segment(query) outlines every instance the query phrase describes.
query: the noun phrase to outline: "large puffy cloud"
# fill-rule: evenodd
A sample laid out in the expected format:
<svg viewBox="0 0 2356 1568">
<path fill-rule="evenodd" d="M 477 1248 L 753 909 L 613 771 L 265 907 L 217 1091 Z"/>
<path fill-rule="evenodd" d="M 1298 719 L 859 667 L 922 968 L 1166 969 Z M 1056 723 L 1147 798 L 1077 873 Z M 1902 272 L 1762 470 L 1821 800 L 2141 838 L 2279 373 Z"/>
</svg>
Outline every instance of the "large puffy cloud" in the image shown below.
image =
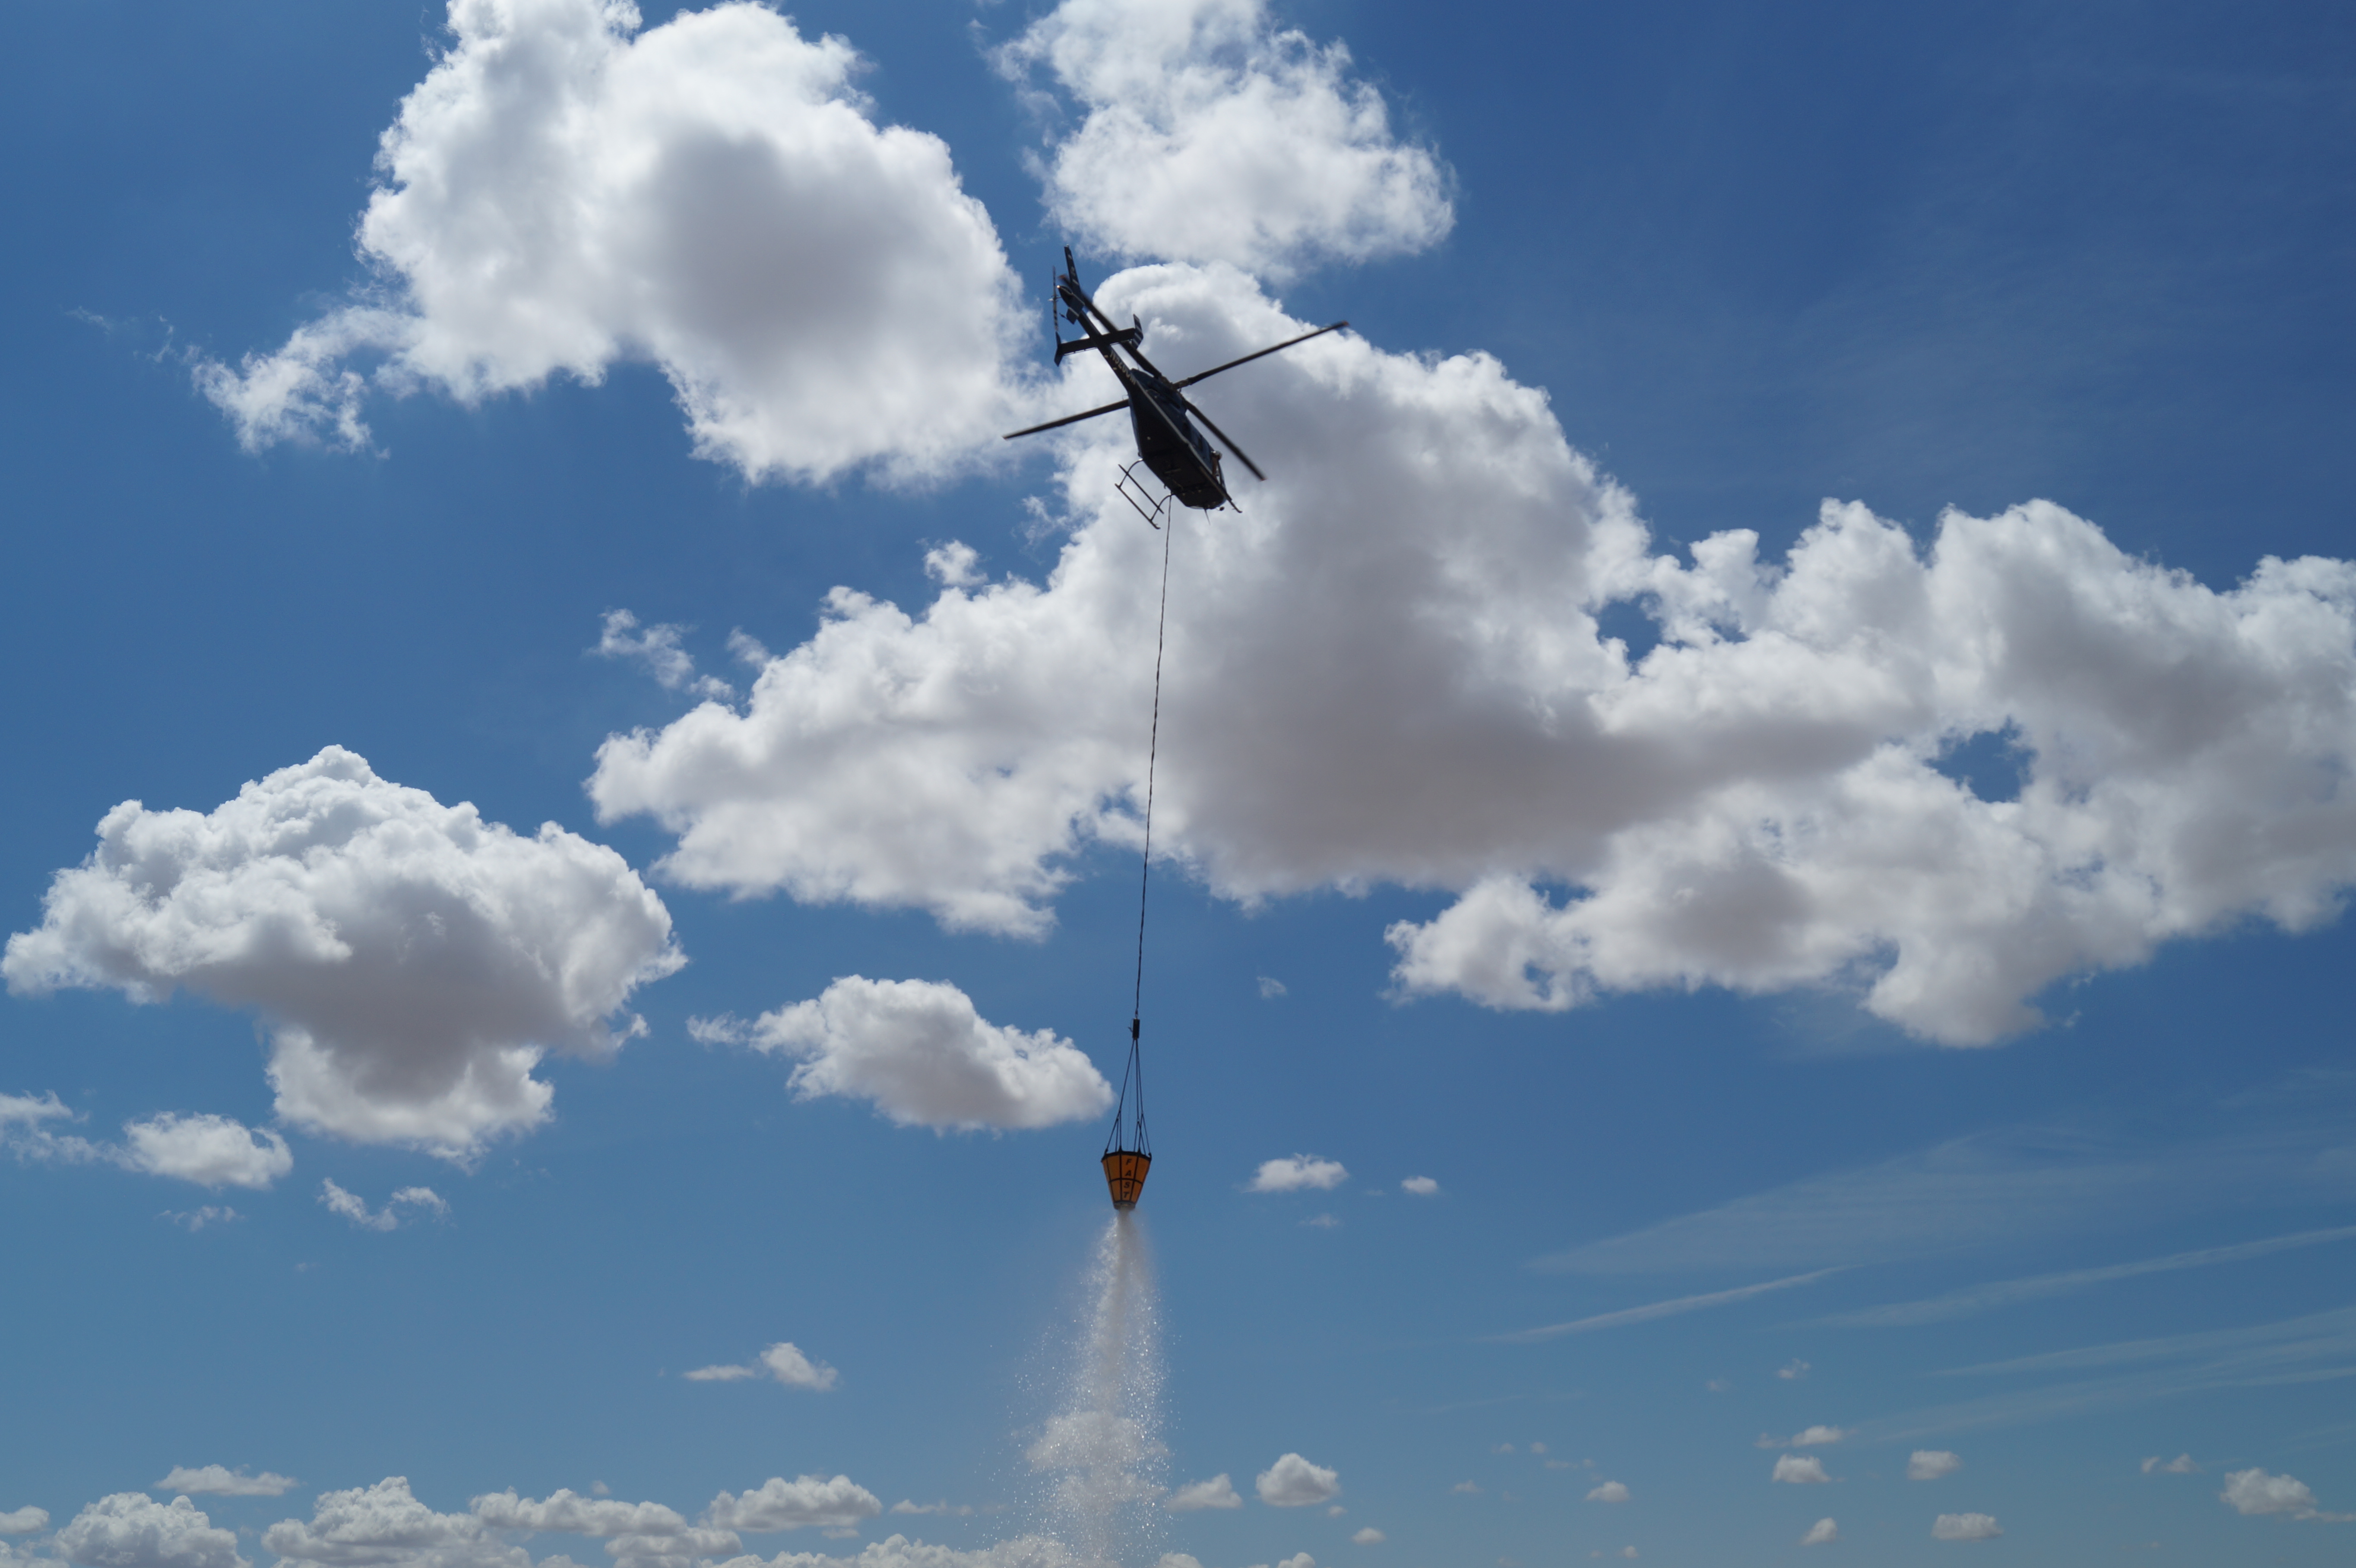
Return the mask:
<svg viewBox="0 0 2356 1568">
<path fill-rule="evenodd" d="M 860 60 L 841 37 L 806 38 L 776 11 L 745 3 L 686 13 L 644 33 L 628 0 L 451 0 L 451 43 L 385 133 L 358 242 L 377 283 L 353 303 L 298 329 L 277 352 L 199 368 L 199 385 L 233 419 L 249 447 L 306 435 L 364 445 L 367 396 L 431 386 L 468 402 L 565 374 L 594 383 L 617 360 L 652 361 L 670 380 L 701 453 L 751 475 L 819 477 L 873 461 L 912 471 L 937 467 L 1004 427 L 1004 351 L 1018 319 L 1013 282 L 988 214 L 962 190 L 946 145 L 931 134 L 874 124 L 851 83 Z"/>
<path fill-rule="evenodd" d="M 239 1554 L 234 1532 L 212 1526 L 208 1516 L 183 1496 L 161 1504 L 140 1492 L 113 1494 L 85 1507 L 55 1538 L 57 1554 L 78 1568 L 249 1568 L 248 1561 Z"/>
<path fill-rule="evenodd" d="M 369 1488 L 324 1492 L 316 1499 L 312 1520 L 284 1520 L 264 1531 L 262 1543 L 285 1564 L 315 1568 L 530 1568 L 530 1558 L 522 1549 L 498 1541 L 483 1520 L 471 1513 L 440 1515 L 414 1497 L 405 1477 L 392 1476 Z"/>
<path fill-rule="evenodd" d="M 1133 258 L 1227 262 L 1277 276 L 1325 258 L 1354 261 L 1420 249 L 1440 240 L 1453 223 L 1446 170 L 1430 151 L 1396 139 L 1380 92 L 1350 76 L 1350 54 L 1339 42 L 1321 47 L 1298 31 L 1276 28 L 1262 0 L 1066 0 L 998 54 L 1001 69 L 1020 78 L 1044 72 L 1084 116 L 1042 163 L 1049 208 L 1056 221 L 1102 250 Z"/>
<path fill-rule="evenodd" d="M 209 814 L 123 803 L 102 819 L 94 854 L 54 879 L 39 928 L 10 937 L 0 969 L 13 993 L 36 996 L 63 987 L 113 987 L 144 1002 L 185 987 L 227 1006 L 257 1008 L 272 1028 L 271 1077 L 280 1115 L 297 1125 L 365 1142 L 408 1144 L 464 1158 L 498 1133 L 530 1127 L 547 1115 L 552 1089 L 530 1074 L 546 1051 L 607 1059 L 641 1023 L 608 1024 L 635 987 L 679 967 L 668 912 L 616 852 L 548 824 L 532 838 L 376 776 L 361 757 L 331 746 L 305 763 L 275 772 Z M 193 1179 L 256 1181 L 283 1168 L 284 1145 L 236 1150 L 242 1130 L 216 1117 L 148 1123 L 152 1156 Z"/>
<path fill-rule="evenodd" d="M 733 1019 L 692 1020 L 691 1029 L 706 1040 L 730 1040 L 798 1059 L 789 1084 L 801 1099 L 832 1095 L 867 1100 L 897 1124 L 946 1128 L 1035 1128 L 1095 1116 L 1112 1105 L 1113 1091 L 1083 1051 L 1047 1029 L 1030 1033 L 983 1020 L 967 994 L 952 984 L 916 980 L 877 981 L 854 975 L 835 980 L 818 997 L 765 1014 L 749 1026 Z"/>
<path fill-rule="evenodd" d="M 2036 1023 L 2031 998 L 2063 976 L 2143 962 L 2158 944 L 2255 915 L 2294 931 L 2330 919 L 2356 870 L 2356 798 L 2337 783 L 2356 764 L 2356 566 L 2318 559 L 2265 561 L 2224 592 L 2120 552 L 2094 525 L 2042 502 L 1982 518 L 1949 514 L 1925 546 L 1858 506 L 1830 506 L 1780 563 L 1747 530 L 1711 536 L 1682 558 L 1654 554 L 1631 501 L 1567 445 L 1544 400 L 1484 356 L 1419 360 L 1338 335 L 1209 383 L 1204 400 L 1271 466 L 1243 511 L 1181 518 L 1173 564 L 1156 833 L 1222 894 L 1239 899 L 1386 880 L 1458 894 L 1437 917 L 1392 928 L 1401 993 L 1454 992 L 1497 1008 L 1561 1008 L 1612 989 L 1853 986 L 1877 1015 L 1944 1043 L 1982 1044 Z M 1079 850 L 1137 837 L 1160 543 L 1110 492 L 1127 433 L 1083 425 L 1059 450 L 1071 538 L 1046 583 L 949 584 L 918 614 L 839 589 L 815 637 L 765 665 L 743 709 L 708 703 L 661 731 L 610 738 L 590 787 L 603 815 L 651 814 L 679 837 L 661 870 L 690 886 L 930 909 L 949 926 L 1035 933 Z M 1150 267 L 1108 283 L 1108 300 L 1152 319 L 1148 351 L 1174 371 L 1215 362 L 1299 329 L 1236 272 Z M 2019 763 L 2014 798 L 1985 798 L 1941 765 L 1974 737 Z M 1653 616 L 1661 642 L 1640 657 L 1598 629 L 1599 612 L 1632 601 Z"/>
<path fill-rule="evenodd" d="M 882 1512 L 881 1501 L 871 1492 L 841 1474 L 830 1478 L 805 1475 L 791 1481 L 774 1477 L 758 1488 L 741 1495 L 721 1492 L 705 1511 L 705 1524 L 717 1529 L 761 1532 L 796 1530 L 807 1526 L 844 1529 Z"/>
<path fill-rule="evenodd" d="M 0 1510 L 0 1535 L 33 1533 L 48 1527 L 50 1517 L 47 1510 L 37 1507 L 28 1506 L 11 1510 Z"/>
</svg>

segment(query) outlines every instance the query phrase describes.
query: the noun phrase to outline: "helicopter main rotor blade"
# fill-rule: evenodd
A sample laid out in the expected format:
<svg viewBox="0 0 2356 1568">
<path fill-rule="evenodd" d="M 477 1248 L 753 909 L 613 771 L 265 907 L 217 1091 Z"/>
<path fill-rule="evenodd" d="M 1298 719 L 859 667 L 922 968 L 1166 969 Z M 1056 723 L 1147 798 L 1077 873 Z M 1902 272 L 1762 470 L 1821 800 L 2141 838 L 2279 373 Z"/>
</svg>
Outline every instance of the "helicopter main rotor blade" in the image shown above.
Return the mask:
<svg viewBox="0 0 2356 1568">
<path fill-rule="evenodd" d="M 1268 477 L 1239 446 L 1230 438 L 1192 400 L 1184 399 L 1182 393 L 1181 400 L 1196 419 L 1235 455 L 1256 478 L 1265 483 Z"/>
<path fill-rule="evenodd" d="M 1119 401 L 1008 433 L 1001 439 L 1009 440 L 1068 425 L 1125 409 L 1130 405 L 1127 398 Z"/>
<path fill-rule="evenodd" d="M 1306 333 L 1174 382 L 1174 386 L 1182 389 L 1227 370 L 1325 334 L 1346 328 L 1350 324 L 1344 320 Z"/>
</svg>

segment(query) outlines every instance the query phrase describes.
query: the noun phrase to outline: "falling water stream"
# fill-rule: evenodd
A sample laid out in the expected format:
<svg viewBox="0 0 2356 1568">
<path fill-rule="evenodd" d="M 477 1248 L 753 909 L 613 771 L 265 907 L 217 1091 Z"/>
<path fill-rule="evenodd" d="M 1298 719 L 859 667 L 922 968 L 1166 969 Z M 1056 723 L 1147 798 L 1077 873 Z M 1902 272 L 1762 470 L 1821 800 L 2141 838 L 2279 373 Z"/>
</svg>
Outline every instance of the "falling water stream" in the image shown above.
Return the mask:
<svg viewBox="0 0 2356 1568">
<path fill-rule="evenodd" d="M 1044 1499 L 1047 1532 L 1062 1543 L 1076 1565 L 1152 1564 L 1160 1555 L 1162 1536 L 1157 1501 L 1162 1491 L 1167 1451 L 1161 1439 L 1162 1382 L 1158 1299 L 1143 1235 L 1132 1212 L 1114 1215 L 1099 1238 L 1088 1281 L 1088 1304 L 1077 1324 L 1056 1408 L 1025 1456 L 1047 1485 Z"/>
</svg>

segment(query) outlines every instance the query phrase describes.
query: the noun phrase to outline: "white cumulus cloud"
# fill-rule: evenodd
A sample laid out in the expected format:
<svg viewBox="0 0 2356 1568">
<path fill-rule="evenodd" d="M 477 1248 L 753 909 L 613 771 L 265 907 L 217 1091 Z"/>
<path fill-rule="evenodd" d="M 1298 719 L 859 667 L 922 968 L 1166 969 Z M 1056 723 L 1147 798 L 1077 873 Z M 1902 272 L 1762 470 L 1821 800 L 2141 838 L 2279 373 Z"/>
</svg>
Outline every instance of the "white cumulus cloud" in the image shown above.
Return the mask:
<svg viewBox="0 0 2356 1568">
<path fill-rule="evenodd" d="M 2156 1456 L 2147 1457 L 2141 1462 L 2141 1473 L 2187 1474 L 2196 1472 L 2199 1467 L 2187 1453 L 2181 1453 L 2173 1460 Z"/>
<path fill-rule="evenodd" d="M 208 1516 L 183 1496 L 161 1504 L 140 1492 L 112 1494 L 87 1506 L 58 1533 L 53 1545 L 58 1555 L 79 1568 L 250 1568 L 239 1552 L 234 1532 L 212 1526 Z"/>
<path fill-rule="evenodd" d="M 690 1529 L 686 1520 L 673 1509 L 659 1504 L 583 1496 L 564 1488 L 541 1499 L 524 1499 L 511 1488 L 504 1492 L 477 1496 L 470 1501 L 470 1511 L 490 1528 L 573 1533 L 599 1537 L 638 1536 L 678 1536 Z"/>
<path fill-rule="evenodd" d="M 1827 1517 L 1818 1520 L 1796 1542 L 1803 1546 L 1830 1543 L 1840 1540 L 1837 1522 L 1833 1518 Z"/>
<path fill-rule="evenodd" d="M 38 929 L 9 937 L 0 971 L 13 994 L 38 996 L 63 987 L 117 987 L 137 1001 L 157 1001 L 181 986 L 226 1006 L 256 1008 L 270 1025 L 276 1111 L 291 1123 L 363 1142 L 412 1145 L 454 1158 L 470 1157 L 490 1138 L 544 1120 L 553 1090 L 530 1074 L 547 1051 L 608 1059 L 641 1023 L 610 1024 L 633 989 L 680 966 L 667 910 L 616 852 L 548 824 L 532 838 L 377 776 L 357 754 L 331 745 L 307 763 L 272 773 L 209 814 L 123 803 L 103 817 L 92 856 L 54 877 Z M 283 1145 L 236 1154 L 236 1125 L 203 1117 L 157 1119 L 155 1148 L 189 1169 L 259 1174 L 283 1157 Z"/>
<path fill-rule="evenodd" d="M 50 1517 L 45 1509 L 28 1506 L 11 1510 L 0 1511 L 0 1535 L 34 1533 L 48 1527 Z"/>
<path fill-rule="evenodd" d="M 1276 1507 L 1301 1507 L 1326 1503 L 1341 1491 L 1337 1470 L 1315 1465 L 1299 1454 L 1288 1452 L 1256 1478 L 1256 1491 L 1264 1504 Z"/>
<path fill-rule="evenodd" d="M 429 1188 L 415 1186 L 396 1189 L 381 1210 L 370 1211 L 364 1200 L 330 1179 L 323 1179 L 319 1200 L 328 1210 L 361 1228 L 389 1232 L 401 1223 L 399 1210 L 405 1208 L 423 1209 L 440 1217 L 447 1217 L 450 1206 Z"/>
<path fill-rule="evenodd" d="M 1939 1514 L 1934 1520 L 1932 1532 L 1935 1540 L 1964 1541 L 1994 1539 L 2003 1533 L 1993 1515 L 1976 1512 Z"/>
<path fill-rule="evenodd" d="M 293 1157 L 283 1136 L 269 1130 L 251 1130 L 233 1119 L 215 1115 L 165 1113 L 124 1125 L 124 1163 L 136 1169 L 216 1188 L 225 1185 L 263 1190 L 293 1168 Z"/>
<path fill-rule="evenodd" d="M 1348 1178 L 1346 1168 L 1339 1162 L 1309 1155 L 1297 1155 L 1288 1157 L 1271 1159 L 1262 1163 L 1246 1189 L 1252 1192 L 1268 1193 L 1304 1190 L 1328 1190 L 1338 1186 Z"/>
<path fill-rule="evenodd" d="M 1354 1544 L 1365 1545 L 1380 1544 L 1387 1539 L 1385 1533 L 1379 1530 L 1370 1526 L 1362 1528 L 1354 1533 L 1351 1538 Z"/>
<path fill-rule="evenodd" d="M 1098 249 L 1129 258 L 1226 262 L 1277 278 L 1324 260 L 1355 261 L 1423 249 L 1444 236 L 1453 222 L 1447 169 L 1430 150 L 1398 139 L 1378 90 L 1351 76 L 1348 49 L 1275 27 L 1262 0 L 1066 0 L 998 54 L 1001 68 L 1018 78 L 1047 78 L 1082 115 L 1040 163 L 1051 213 L 1058 224 Z"/>
<path fill-rule="evenodd" d="M 593 651 L 603 657 L 630 660 L 640 664 L 665 689 L 686 689 L 696 697 L 724 701 L 733 699 L 734 692 L 727 683 L 712 677 L 696 675 L 693 660 L 681 645 L 682 635 L 691 628 L 663 623 L 642 627 L 636 615 L 627 609 L 616 609 L 605 614 L 599 643 Z"/>
<path fill-rule="evenodd" d="M 1919 1481 L 1941 1478 L 1960 1469 L 1963 1463 L 1958 1456 L 1950 1451 L 1919 1450 L 1911 1454 L 1906 1471 L 1907 1478 Z"/>
<path fill-rule="evenodd" d="M 1832 1479 L 1826 1471 L 1822 1460 L 1816 1456 L 1784 1454 L 1776 1459 L 1771 1477 L 1772 1482 L 1794 1484 L 1826 1484 Z"/>
<path fill-rule="evenodd" d="M 1425 1176 L 1415 1176 L 1402 1179 L 1401 1189 L 1410 1194 L 1419 1196 L 1434 1196 L 1440 1191 L 1440 1185 L 1435 1179 Z M 1533 1446 L 1539 1451 L 1543 1451 L 1541 1445 Z"/>
<path fill-rule="evenodd" d="M 819 997 L 764 1014 L 748 1026 L 734 1019 L 692 1020 L 691 1029 L 705 1040 L 734 1040 L 798 1059 L 789 1084 L 798 1097 L 841 1096 L 866 1100 L 898 1125 L 965 1129 L 1030 1129 L 1093 1117 L 1112 1106 L 1114 1092 L 1084 1052 L 1047 1029 L 1030 1033 L 982 1020 L 969 997 L 954 984 L 919 980 L 875 981 L 856 975 L 836 979 Z"/>
<path fill-rule="evenodd" d="M 1485 356 L 1419 359 L 1337 334 L 1209 383 L 1205 404 L 1271 466 L 1243 514 L 1184 517 L 1173 549 L 1156 835 L 1218 894 L 1239 899 L 1385 881 L 1451 890 L 1452 906 L 1389 932 L 1401 995 L 1453 993 L 1496 1008 L 1565 1008 L 1603 993 L 1665 987 L 1854 987 L 1869 1012 L 1934 1041 L 1980 1045 L 2036 1025 L 2035 996 L 2067 976 L 2140 964 L 2161 944 L 2257 918 L 2297 931 L 2333 919 L 2356 872 L 2356 799 L 2335 782 L 2356 765 L 2356 566 L 2269 559 L 2222 590 L 2123 552 L 2093 524 L 2040 501 L 1984 518 L 1949 513 L 1923 543 L 1857 505 L 1831 505 L 1780 560 L 1739 529 L 1657 555 L 1632 500 L 1567 444 L 1545 399 Z M 661 871 L 692 887 L 930 910 L 948 925 L 1023 935 L 1043 930 L 1074 856 L 1091 844 L 1136 840 L 1159 541 L 1109 490 L 1127 432 L 1082 425 L 1057 446 L 1069 540 L 1047 581 L 945 589 L 916 612 L 838 589 L 814 637 L 764 666 L 741 712 L 709 704 L 661 729 L 609 738 L 590 786 L 602 816 L 651 815 L 678 838 Z M 1300 330 L 1241 274 L 1220 268 L 1146 267 L 1106 282 L 1108 304 L 1150 318 L 1148 352 L 1179 373 Z M 1940 769 L 1972 737 L 2003 738 L 2020 769 L 2011 798 L 1986 798 Z M 1650 614 L 1662 640 L 1641 658 L 1598 629 L 1599 612 L 1629 602 Z"/>
<path fill-rule="evenodd" d="M 2326 1512 L 2319 1509 L 2309 1487 L 2289 1475 L 2270 1475 L 2260 1467 L 2228 1473 L 2220 1499 L 2243 1515 L 2281 1515 L 2302 1520 L 2344 1523 L 2356 1519 L 2356 1514 Z"/>
<path fill-rule="evenodd" d="M 818 1553 L 780 1552 L 768 1560 L 748 1554 L 716 1564 L 713 1568 L 1070 1568 L 1076 1560 L 1063 1543 L 1044 1536 L 1017 1537 L 971 1551 L 913 1541 L 896 1534 L 884 1541 L 866 1544 L 855 1556 L 837 1557 Z M 1202 1568 L 1193 1558 L 1165 1553 L 1158 1568 Z"/>
<path fill-rule="evenodd" d="M 1803 1447 L 1824 1445 L 1838 1443 L 1847 1435 L 1846 1430 L 1836 1426 L 1816 1424 L 1785 1438 L 1765 1434 L 1756 1440 L 1755 1445 L 1762 1448 Z"/>
<path fill-rule="evenodd" d="M 1621 1503 L 1629 1501 L 1631 1494 L 1625 1484 L 1615 1480 L 1601 1482 L 1587 1493 L 1584 1500 L 1594 1502 Z"/>
<path fill-rule="evenodd" d="M 166 1492 L 203 1495 L 277 1497 L 300 1484 L 294 1478 L 268 1471 L 249 1476 L 242 1467 L 235 1471 L 216 1464 L 198 1467 L 175 1467 L 166 1477 L 153 1484 L 154 1489 Z"/>
<path fill-rule="evenodd" d="M 530 1568 L 530 1557 L 521 1548 L 502 1542 L 489 1533 L 490 1526 L 472 1513 L 439 1514 L 415 1498 L 405 1477 L 390 1477 L 370 1487 L 322 1492 L 316 1500 L 311 1520 L 284 1520 L 263 1532 L 262 1544 L 290 1568 Z"/>
<path fill-rule="evenodd" d="M 669 380 L 701 453 L 758 477 L 823 477 L 865 463 L 919 472 L 948 463 L 1004 428 L 1003 353 L 1024 313 L 990 218 L 962 189 L 946 145 L 935 135 L 874 123 L 852 82 L 862 62 L 841 37 L 807 38 L 778 11 L 743 2 L 685 12 L 647 31 L 627 0 L 451 0 L 448 45 L 383 135 L 358 243 L 374 282 L 271 353 L 199 367 L 199 387 L 234 420 L 248 447 L 300 437 L 365 446 L 367 398 L 431 387 L 468 403 L 565 374 L 594 384 L 618 361 L 653 362 Z"/>
<path fill-rule="evenodd" d="M 1234 1488 L 1229 1475 L 1223 1472 L 1208 1479 L 1186 1484 L 1174 1489 L 1165 1500 L 1164 1506 L 1172 1511 L 1237 1509 L 1242 1507 L 1242 1499 Z"/>
<path fill-rule="evenodd" d="M 790 1481 L 777 1477 L 740 1496 L 722 1491 L 706 1510 L 704 1522 L 713 1528 L 757 1532 L 788 1531 L 809 1526 L 832 1528 L 851 1526 L 881 1513 L 883 1506 L 873 1494 L 842 1475 L 828 1478 L 806 1475 Z"/>
</svg>

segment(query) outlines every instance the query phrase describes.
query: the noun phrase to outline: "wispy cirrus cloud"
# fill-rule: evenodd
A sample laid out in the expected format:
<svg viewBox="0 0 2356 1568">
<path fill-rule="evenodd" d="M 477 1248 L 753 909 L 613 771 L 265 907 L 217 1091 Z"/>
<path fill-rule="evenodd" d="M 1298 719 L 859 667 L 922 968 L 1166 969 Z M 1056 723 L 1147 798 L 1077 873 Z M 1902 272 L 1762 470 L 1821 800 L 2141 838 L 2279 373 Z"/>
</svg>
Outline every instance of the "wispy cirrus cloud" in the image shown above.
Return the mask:
<svg viewBox="0 0 2356 1568">
<path fill-rule="evenodd" d="M 1625 1326 L 1736 1302 L 1765 1294 L 1804 1285 L 1842 1271 L 1837 1268 L 1828 1268 L 1719 1291 L 1689 1296 L 1590 1316 L 1574 1320 L 1488 1337 L 1492 1343 L 1535 1343 L 1568 1335 Z"/>
<path fill-rule="evenodd" d="M 1946 1321 L 2025 1302 L 2058 1296 L 2121 1279 L 2250 1260 L 2286 1251 L 2356 1238 L 2356 1225 L 2305 1232 L 2251 1242 L 2180 1253 L 2127 1263 L 1990 1283 L 1954 1291 L 1942 1296 L 1829 1316 L 1813 1321 L 1826 1327 L 1901 1327 Z"/>
</svg>

